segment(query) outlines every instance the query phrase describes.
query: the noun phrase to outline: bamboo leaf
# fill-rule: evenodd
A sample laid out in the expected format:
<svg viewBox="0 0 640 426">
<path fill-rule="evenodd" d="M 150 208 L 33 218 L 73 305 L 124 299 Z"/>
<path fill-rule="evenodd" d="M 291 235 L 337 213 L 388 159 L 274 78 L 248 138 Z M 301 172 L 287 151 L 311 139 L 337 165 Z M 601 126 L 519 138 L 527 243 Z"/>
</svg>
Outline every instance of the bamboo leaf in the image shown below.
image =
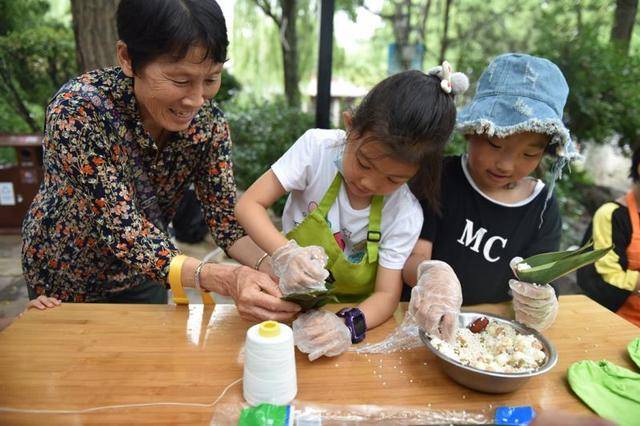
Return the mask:
<svg viewBox="0 0 640 426">
<path fill-rule="evenodd" d="M 552 262 L 554 262 L 567 257 L 578 255 L 589 250 L 593 245 L 593 241 L 588 241 L 585 245 L 576 250 L 572 251 L 564 250 L 566 251 L 560 251 L 543 253 L 535 255 L 523 260 L 522 263 L 525 263 L 532 267 L 538 266 Z"/>
<path fill-rule="evenodd" d="M 283 300 L 295 303 L 302 307 L 302 312 L 313 309 L 317 309 L 329 303 L 338 303 L 339 301 L 333 292 L 333 284 L 329 282 L 325 283 L 327 290 L 321 291 L 313 291 L 290 294 L 281 298 Z"/>
<path fill-rule="evenodd" d="M 539 284 L 540 285 L 547 284 L 558 278 L 589 264 L 593 263 L 602 257 L 611 250 L 613 246 L 606 248 L 589 251 L 585 251 L 593 245 L 590 243 L 575 251 L 565 252 L 556 252 L 533 256 L 524 260 L 516 266 L 515 273 L 518 279 L 522 281 Z M 517 266 L 525 263 L 532 268 L 520 270 Z M 547 260 L 547 263 L 542 263 L 540 259 Z M 548 259 L 556 259 L 550 261 Z"/>
</svg>

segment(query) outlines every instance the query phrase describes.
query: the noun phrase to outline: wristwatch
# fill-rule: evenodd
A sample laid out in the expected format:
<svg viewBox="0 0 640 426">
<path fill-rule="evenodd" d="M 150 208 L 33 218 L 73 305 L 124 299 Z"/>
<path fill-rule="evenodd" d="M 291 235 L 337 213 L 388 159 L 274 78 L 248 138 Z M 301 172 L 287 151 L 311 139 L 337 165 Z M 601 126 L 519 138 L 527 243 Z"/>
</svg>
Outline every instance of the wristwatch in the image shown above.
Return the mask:
<svg viewBox="0 0 640 426">
<path fill-rule="evenodd" d="M 352 343 L 358 343 L 362 341 L 365 337 L 366 332 L 367 328 L 364 314 L 360 309 L 356 308 L 342 308 L 336 315 L 344 319 L 345 324 L 351 333 L 351 339 Z"/>
</svg>

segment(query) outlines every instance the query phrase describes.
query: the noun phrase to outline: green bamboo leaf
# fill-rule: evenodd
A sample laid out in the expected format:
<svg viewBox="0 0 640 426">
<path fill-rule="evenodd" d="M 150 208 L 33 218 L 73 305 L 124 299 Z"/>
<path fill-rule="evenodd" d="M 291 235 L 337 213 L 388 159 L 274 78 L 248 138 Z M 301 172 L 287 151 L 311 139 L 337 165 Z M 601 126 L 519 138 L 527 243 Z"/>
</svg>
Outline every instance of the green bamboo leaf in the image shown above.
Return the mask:
<svg viewBox="0 0 640 426">
<path fill-rule="evenodd" d="M 555 261 L 544 263 L 539 263 L 539 259 L 534 259 L 538 265 L 533 265 L 529 263 L 532 258 L 537 257 L 542 255 L 537 255 L 522 261 L 519 265 L 524 263 L 528 264 L 532 268 L 521 270 L 516 266 L 515 271 L 517 278 L 522 281 L 539 284 L 540 285 L 547 284 L 558 278 L 576 270 L 586 265 L 593 263 L 602 257 L 611 250 L 613 246 L 606 248 L 585 252 L 583 248 L 592 246 L 590 244 L 578 250 L 569 252 L 570 256 L 557 256 Z M 546 253 L 548 254 L 558 254 L 557 253 Z"/>
<path fill-rule="evenodd" d="M 295 303 L 302 307 L 302 312 L 313 309 L 317 309 L 329 303 L 338 303 L 339 301 L 333 292 L 333 284 L 329 282 L 325 283 L 327 290 L 319 291 L 313 291 L 290 294 L 281 298 L 283 300 Z"/>
<path fill-rule="evenodd" d="M 564 250 L 566 251 L 560 251 L 543 253 L 535 255 L 523 260 L 522 263 L 525 263 L 532 267 L 538 266 L 552 262 L 565 258 L 578 255 L 587 251 L 593 246 L 593 242 L 590 240 L 583 246 L 576 250 L 572 251 Z"/>
</svg>

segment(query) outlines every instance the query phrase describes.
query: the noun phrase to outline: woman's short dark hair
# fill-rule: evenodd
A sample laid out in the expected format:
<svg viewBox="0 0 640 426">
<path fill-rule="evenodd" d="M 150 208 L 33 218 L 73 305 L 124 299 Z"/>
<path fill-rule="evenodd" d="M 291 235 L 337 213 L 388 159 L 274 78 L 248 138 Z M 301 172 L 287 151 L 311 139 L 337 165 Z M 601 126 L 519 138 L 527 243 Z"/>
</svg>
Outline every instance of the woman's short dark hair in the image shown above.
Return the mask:
<svg viewBox="0 0 640 426">
<path fill-rule="evenodd" d="M 216 1 L 212 0 L 121 0 L 117 10 L 117 22 L 118 36 L 127 46 L 134 73 L 162 55 L 169 54 L 179 60 L 185 57 L 189 49 L 194 46 L 201 46 L 207 50 L 202 60 L 211 59 L 216 63 L 224 63 L 227 59 L 227 48 L 229 43 L 224 15 Z"/>
<path fill-rule="evenodd" d="M 439 77 L 414 70 L 399 73 L 389 77 L 377 84 L 365 97 L 353 114 L 351 130 L 358 136 L 374 140 L 384 145 L 393 159 L 411 164 L 418 164 L 420 168 L 410 183 L 411 189 L 418 198 L 427 200 L 435 211 L 439 211 L 440 178 L 444 148 L 451 136 L 456 121 L 456 111 L 453 95 L 445 93 L 441 87 L 441 81 Z"/>
<path fill-rule="evenodd" d="M 638 167 L 640 164 L 640 145 L 638 145 L 634 150 L 632 154 L 632 161 L 630 169 L 629 177 L 632 178 L 633 182 L 636 183 L 640 183 L 640 176 L 638 172 Z"/>
</svg>

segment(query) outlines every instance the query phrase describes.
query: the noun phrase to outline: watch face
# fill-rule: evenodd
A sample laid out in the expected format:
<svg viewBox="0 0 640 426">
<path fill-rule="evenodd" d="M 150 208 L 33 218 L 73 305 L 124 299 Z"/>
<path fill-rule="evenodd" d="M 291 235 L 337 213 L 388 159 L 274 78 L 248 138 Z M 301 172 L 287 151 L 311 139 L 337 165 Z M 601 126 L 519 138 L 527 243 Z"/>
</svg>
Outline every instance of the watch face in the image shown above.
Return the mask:
<svg viewBox="0 0 640 426">
<path fill-rule="evenodd" d="M 366 329 L 364 318 L 360 315 L 355 317 L 353 323 L 355 330 L 357 336 L 361 336 L 365 333 Z"/>
</svg>

